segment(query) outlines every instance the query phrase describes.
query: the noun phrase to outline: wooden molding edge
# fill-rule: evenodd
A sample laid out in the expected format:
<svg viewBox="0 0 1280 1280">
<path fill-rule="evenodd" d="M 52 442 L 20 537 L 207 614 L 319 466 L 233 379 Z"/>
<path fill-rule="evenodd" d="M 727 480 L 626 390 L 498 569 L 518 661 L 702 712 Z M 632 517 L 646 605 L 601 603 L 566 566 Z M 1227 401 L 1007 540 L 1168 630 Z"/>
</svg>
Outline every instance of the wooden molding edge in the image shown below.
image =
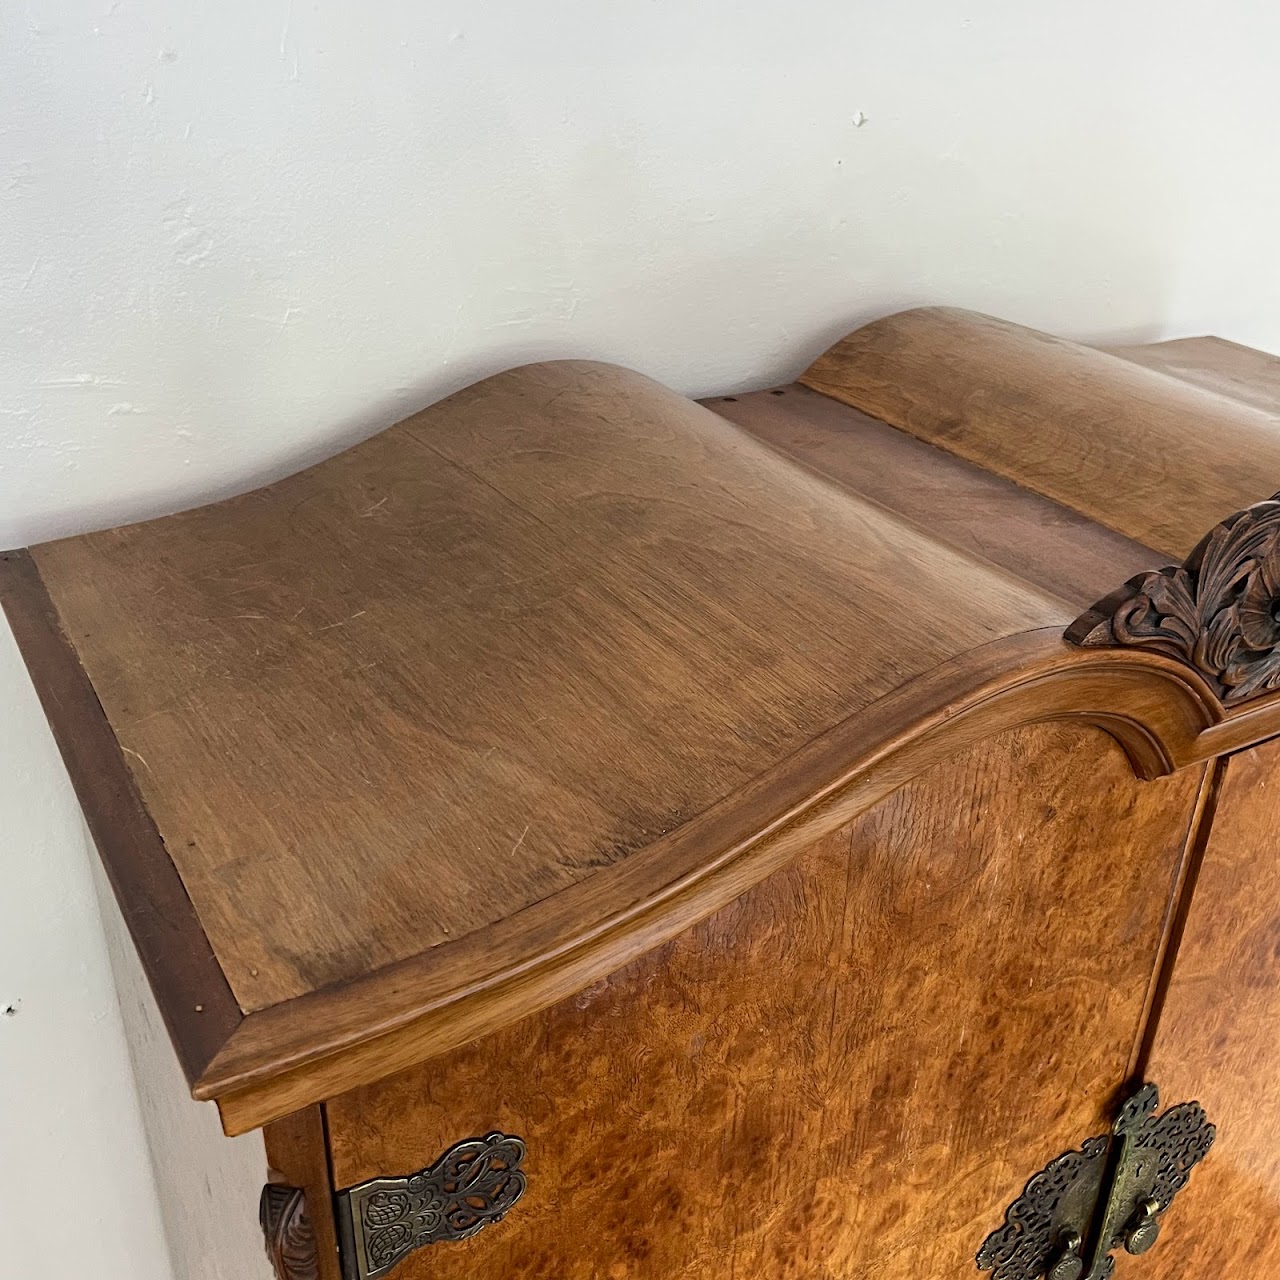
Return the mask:
<svg viewBox="0 0 1280 1280">
<path fill-rule="evenodd" d="M 1207 533 L 1182 563 L 1136 575 L 1077 618 L 1065 632 L 1066 640 L 1084 647 L 1152 649 L 1184 663 L 1207 682 L 1217 699 L 1230 708 L 1280 691 L 1280 493 L 1228 516 Z"/>
<path fill-rule="evenodd" d="M 263 1190 L 260 1202 L 260 1218 L 267 1254 L 278 1280 L 342 1280 L 323 1112 L 319 1106 L 307 1108 L 267 1125 L 263 1133 L 270 1179 Z"/>
<path fill-rule="evenodd" d="M 986 736 L 1036 721 L 1067 719 L 1093 724 L 1117 738 L 1140 777 L 1154 777 L 1280 731 L 1280 699 L 1244 719 L 1227 714 L 1204 679 L 1184 665 L 1158 653 L 1074 648 L 1048 627 L 994 642 L 923 675 L 818 738 L 747 788 L 636 854 L 618 868 L 526 909 L 484 933 L 433 949 L 363 978 L 249 1015 L 195 1086 L 195 1097 L 217 1100 L 228 1133 L 245 1132 L 276 1116 L 436 1056 L 572 994 L 697 923 L 788 862 L 801 849 L 854 817 L 933 764 Z"/>
<path fill-rule="evenodd" d="M 1168 901 L 1155 960 L 1150 973 L 1142 1017 L 1135 1036 L 1125 1079 L 1145 1081 L 1168 992 L 1178 960 L 1182 940 L 1215 818 L 1227 765 L 1226 758 L 1216 757 L 1206 764 L 1187 831 L 1171 895 Z"/>
<path fill-rule="evenodd" d="M 244 1018 L 215 956 L 180 877 L 139 794 L 99 700 L 68 639 L 36 566 L 26 550 L 0 553 L 0 599 L 70 775 L 87 822 L 188 1081 L 196 1082 Z"/>
<path fill-rule="evenodd" d="M 431 949 L 372 974 L 245 1016 L 235 1002 L 184 887 L 144 806 L 98 700 L 63 630 L 34 563 L 25 552 L 0 553 L 0 598 L 39 693 L 153 989 L 196 1099 L 217 1101 L 227 1133 L 242 1133 L 450 1049 L 573 994 L 706 917 L 776 870 L 814 840 L 850 820 L 947 755 L 993 733 L 1045 719 L 1072 719 L 1100 726 L 1120 742 L 1139 776 L 1150 777 L 1280 734 L 1280 696 L 1225 709 L 1208 677 L 1158 648 L 1074 647 L 1054 627 L 1030 631 L 980 646 L 917 678 L 821 735 L 752 783 L 618 865 L 474 935 Z"/>
</svg>

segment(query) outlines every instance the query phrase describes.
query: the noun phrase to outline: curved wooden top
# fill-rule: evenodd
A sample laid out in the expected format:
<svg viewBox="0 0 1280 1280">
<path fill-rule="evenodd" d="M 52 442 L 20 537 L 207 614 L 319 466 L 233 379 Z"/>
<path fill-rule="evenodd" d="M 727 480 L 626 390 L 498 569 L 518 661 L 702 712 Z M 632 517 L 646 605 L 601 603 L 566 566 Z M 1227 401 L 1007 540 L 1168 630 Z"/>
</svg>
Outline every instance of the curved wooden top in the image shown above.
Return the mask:
<svg viewBox="0 0 1280 1280">
<path fill-rule="evenodd" d="M 1015 481 L 1171 557 L 1183 558 L 1222 517 L 1262 500 L 1280 488 L 1280 360 L 1210 337 L 1132 348 L 1093 349 L 973 312 L 950 308 L 926 308 L 904 312 L 859 328 L 829 349 L 802 374 L 800 383 Z"/>
<path fill-rule="evenodd" d="M 35 548 L 34 557 L 242 1009 L 253 1012 L 481 930 L 616 863 L 734 792 L 812 738 L 916 674 L 1001 635 L 1070 620 L 1068 609 L 793 468 L 713 414 L 633 373 L 583 363 L 524 367 L 484 382 L 326 462 L 267 489 L 181 515 Z"/>
<path fill-rule="evenodd" d="M 1074 715 L 1113 731 L 1142 773 L 1155 774 L 1280 729 L 1275 700 L 1227 714 L 1203 678 L 1161 654 L 1071 650 L 1060 636 L 1082 607 L 1159 556 L 1041 497 L 922 445 L 810 390 L 783 388 L 702 408 L 632 372 L 566 361 L 517 369 L 480 383 L 306 472 L 236 499 L 147 523 L 64 540 L 0 558 L 0 590 L 197 1096 L 218 1099 L 229 1131 L 240 1131 L 459 1043 L 579 988 L 724 904 L 793 854 L 964 741 L 1030 719 Z M 777 414 L 823 436 L 820 450 L 777 430 Z M 996 473 L 1034 465 L 1006 454 Z"/>
</svg>

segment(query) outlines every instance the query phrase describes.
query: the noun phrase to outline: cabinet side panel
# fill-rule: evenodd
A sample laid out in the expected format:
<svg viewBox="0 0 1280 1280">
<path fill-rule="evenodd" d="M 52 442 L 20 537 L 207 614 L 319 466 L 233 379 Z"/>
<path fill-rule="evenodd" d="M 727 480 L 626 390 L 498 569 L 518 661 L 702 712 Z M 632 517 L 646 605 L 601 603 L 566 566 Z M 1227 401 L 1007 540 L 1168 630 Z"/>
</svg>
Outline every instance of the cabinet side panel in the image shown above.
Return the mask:
<svg viewBox="0 0 1280 1280">
<path fill-rule="evenodd" d="M 1280 1073 L 1280 741 L 1273 740 L 1228 759 L 1216 811 L 1153 1046 L 1148 1076 L 1159 1085 L 1164 1106 L 1198 1098 L 1219 1130 L 1213 1149 L 1169 1210 L 1160 1243 L 1143 1262 L 1150 1280 L 1180 1280 L 1185 1276 L 1229 1276 L 1239 1280 L 1266 1280 L 1280 1273 L 1280 1093 L 1274 1085 Z"/>
<path fill-rule="evenodd" d="M 274 1280 L 258 1222 L 259 1198 L 267 1176 L 267 1159 L 260 1131 L 232 1139 L 224 1137 L 214 1104 L 194 1102 L 101 864 L 91 855 L 96 890 L 125 1029 L 176 1280 Z"/>
<path fill-rule="evenodd" d="M 1004 733 L 930 771 L 695 928 L 573 999 L 434 1061 L 337 1099 L 327 1106 L 336 1186 L 417 1171 L 460 1140 L 498 1130 L 526 1139 L 528 1192 L 504 1220 L 467 1241 L 426 1246 L 396 1267 L 398 1280 L 460 1280 L 477 1275 L 518 1275 L 534 1280 L 664 1280 L 679 1278 L 971 1280 L 975 1251 L 1033 1172 L 1100 1130 L 1135 1044 L 1202 771 L 1138 783 L 1115 742 L 1095 729 L 1051 723 Z"/>
</svg>

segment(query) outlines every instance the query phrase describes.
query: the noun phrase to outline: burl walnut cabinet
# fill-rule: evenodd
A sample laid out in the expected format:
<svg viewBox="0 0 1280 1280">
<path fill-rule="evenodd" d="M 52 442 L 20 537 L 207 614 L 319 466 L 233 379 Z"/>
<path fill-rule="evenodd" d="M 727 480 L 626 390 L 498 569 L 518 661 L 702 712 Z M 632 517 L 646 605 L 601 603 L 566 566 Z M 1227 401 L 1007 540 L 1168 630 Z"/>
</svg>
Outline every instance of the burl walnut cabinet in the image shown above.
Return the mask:
<svg viewBox="0 0 1280 1280">
<path fill-rule="evenodd" d="M 395 1280 L 982 1280 L 1221 1277 L 1267 1280 L 1280 1269 L 1280 499 L 1280 360 L 1212 338 L 1095 350 L 963 311 L 924 309 L 873 322 L 836 343 L 792 385 L 696 404 L 624 369 L 578 361 L 534 365 L 492 377 L 296 476 L 205 508 L 3 555 L 0 595 L 73 780 L 112 890 L 107 916 L 149 1118 L 161 1182 L 189 1187 L 167 1209 L 179 1277 Z M 217 1103 L 225 1137 L 199 1143 L 167 1067 L 161 1017 L 194 1099 Z"/>
</svg>

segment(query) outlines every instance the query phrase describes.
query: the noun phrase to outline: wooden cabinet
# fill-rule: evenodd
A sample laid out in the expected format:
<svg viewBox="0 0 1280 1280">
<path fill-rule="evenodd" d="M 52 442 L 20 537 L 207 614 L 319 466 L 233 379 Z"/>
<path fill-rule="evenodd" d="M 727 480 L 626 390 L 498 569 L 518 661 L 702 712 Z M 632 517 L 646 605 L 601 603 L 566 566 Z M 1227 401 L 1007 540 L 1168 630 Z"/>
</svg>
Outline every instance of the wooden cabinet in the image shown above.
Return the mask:
<svg viewBox="0 0 1280 1280">
<path fill-rule="evenodd" d="M 1167 1248 L 1151 1254 L 1152 1277 L 1168 1280 L 1187 1274 L 1268 1275 L 1280 1266 L 1280 1232 L 1276 1228 L 1280 1199 L 1280 1104 L 1271 1085 L 1280 1067 L 1280 797 L 1280 743 L 1272 741 L 1234 755 L 1225 763 L 1216 800 L 1217 813 L 1196 870 L 1196 888 L 1155 1032 L 1148 1071 L 1171 1096 L 1198 1096 L 1223 1133 L 1222 1158 L 1211 1159 L 1192 1181 L 1169 1220 Z"/>
<path fill-rule="evenodd" d="M 1202 767 L 1142 785 L 1113 741 L 1091 727 L 1052 723 L 1007 731 L 938 764 L 707 919 L 574 997 L 451 1053 L 335 1099 L 326 1106 L 335 1180 L 344 1186 L 427 1165 L 459 1135 L 499 1130 L 525 1138 L 530 1189 L 506 1222 L 457 1250 L 423 1250 L 402 1264 L 406 1278 L 514 1274 L 548 1280 L 731 1274 L 785 1278 L 969 1276 L 976 1247 L 1009 1186 L 1098 1126 L 1136 1048 L 1151 973 L 1191 824 Z"/>
<path fill-rule="evenodd" d="M 195 1099 L 216 1102 L 227 1134 L 262 1132 L 264 1258 L 282 1280 L 527 1276 L 532 1280 L 831 1280 L 1041 1276 L 1225 1274 L 1264 1278 L 1279 1258 L 1280 1112 L 1267 1101 L 1280 1017 L 1280 753 L 1280 504 L 1265 501 L 1280 472 L 1280 377 L 1271 358 L 1210 339 L 1097 351 L 964 313 L 927 310 L 878 321 L 840 341 L 792 385 L 696 405 L 626 371 L 570 361 L 494 377 L 293 478 L 211 507 L 0 557 L 0 594 L 62 749 L 143 972 Z"/>
</svg>

